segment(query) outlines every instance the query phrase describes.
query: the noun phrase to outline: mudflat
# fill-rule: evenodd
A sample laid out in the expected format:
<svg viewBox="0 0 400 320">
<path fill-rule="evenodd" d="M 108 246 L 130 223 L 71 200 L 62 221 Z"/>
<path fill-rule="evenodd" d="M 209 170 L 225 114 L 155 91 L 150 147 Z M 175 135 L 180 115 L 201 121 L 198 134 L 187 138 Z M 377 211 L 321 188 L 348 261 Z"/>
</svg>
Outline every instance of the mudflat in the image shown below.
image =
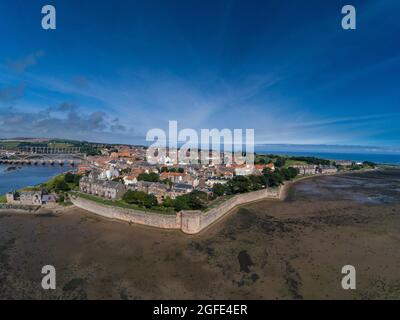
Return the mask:
<svg viewBox="0 0 400 320">
<path fill-rule="evenodd" d="M 189 236 L 177 231 L 168 231 L 107 220 L 73 207 L 62 213 L 49 212 L 37 215 L 10 213 L 0 213 L 0 299 L 241 299 L 400 299 L 400 170 L 388 169 L 380 171 L 321 177 L 300 181 L 291 188 L 285 201 L 262 201 L 236 210 L 200 235 Z M 343 290 L 341 286 L 341 268 L 349 263 L 357 270 L 357 290 Z M 41 267 L 49 264 L 56 268 L 57 290 L 46 290 L 41 289 Z"/>
</svg>

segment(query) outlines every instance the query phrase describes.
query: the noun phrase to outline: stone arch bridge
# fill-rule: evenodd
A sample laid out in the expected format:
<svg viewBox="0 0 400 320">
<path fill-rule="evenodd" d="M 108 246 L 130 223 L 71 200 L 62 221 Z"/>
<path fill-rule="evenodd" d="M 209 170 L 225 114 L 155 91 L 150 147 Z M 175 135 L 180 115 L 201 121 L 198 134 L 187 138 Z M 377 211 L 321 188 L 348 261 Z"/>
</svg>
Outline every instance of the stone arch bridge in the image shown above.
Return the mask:
<svg viewBox="0 0 400 320">
<path fill-rule="evenodd" d="M 65 153 L 67 154 L 59 153 L 56 154 L 52 153 L 48 154 L 36 153 L 30 153 L 28 154 L 24 153 L 6 154 L 2 153 L 4 154 L 0 154 L 0 164 L 25 165 L 62 165 L 68 164 L 72 166 L 78 165 L 83 162 L 86 158 L 86 154 L 74 153 Z"/>
</svg>

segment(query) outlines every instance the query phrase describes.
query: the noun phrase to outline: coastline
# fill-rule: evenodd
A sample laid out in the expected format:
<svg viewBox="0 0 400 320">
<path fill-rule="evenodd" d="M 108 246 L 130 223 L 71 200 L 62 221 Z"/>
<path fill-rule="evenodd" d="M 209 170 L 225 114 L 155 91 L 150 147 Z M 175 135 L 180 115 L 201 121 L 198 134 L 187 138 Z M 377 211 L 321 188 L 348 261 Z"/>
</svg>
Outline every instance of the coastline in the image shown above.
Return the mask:
<svg viewBox="0 0 400 320">
<path fill-rule="evenodd" d="M 349 171 L 343 171 L 334 173 L 324 174 L 319 174 L 303 176 L 297 178 L 291 181 L 286 181 L 282 186 L 280 192 L 280 200 L 282 201 L 286 200 L 288 195 L 290 191 L 295 185 L 297 183 L 304 180 L 320 177 L 327 176 L 337 176 L 345 174 L 353 174 L 360 173 L 378 171 L 382 171 L 386 169 L 379 167 L 377 167 L 372 169 L 368 169 Z"/>
<path fill-rule="evenodd" d="M 4 204 L 0 204 L 0 213 L 15 213 L 35 215 L 54 213 L 58 214 L 70 209 L 79 208 L 105 218 L 111 218 L 114 220 L 141 225 L 147 225 L 161 229 L 179 229 L 186 234 L 197 234 L 202 233 L 214 225 L 233 212 L 256 202 L 271 200 L 285 201 L 291 189 L 298 181 L 326 176 L 334 176 L 348 174 L 385 170 L 384 168 L 379 167 L 372 169 L 346 171 L 328 174 L 320 174 L 305 176 L 301 176 L 291 181 L 287 181 L 279 187 L 275 195 L 269 194 L 271 191 L 264 190 L 263 195 L 258 195 L 259 191 L 251 192 L 237 195 L 234 199 L 229 199 L 223 202 L 218 207 L 212 208 L 209 212 L 191 211 L 185 211 L 177 212 L 171 219 L 167 221 L 164 214 L 157 214 L 149 215 L 146 211 L 113 208 L 112 206 L 102 206 L 93 202 L 88 207 L 77 205 L 81 202 L 72 201 L 74 205 L 66 207 L 56 204 L 41 206 L 27 206 Z M 161 217 L 157 221 L 153 221 L 157 216 Z"/>
</svg>

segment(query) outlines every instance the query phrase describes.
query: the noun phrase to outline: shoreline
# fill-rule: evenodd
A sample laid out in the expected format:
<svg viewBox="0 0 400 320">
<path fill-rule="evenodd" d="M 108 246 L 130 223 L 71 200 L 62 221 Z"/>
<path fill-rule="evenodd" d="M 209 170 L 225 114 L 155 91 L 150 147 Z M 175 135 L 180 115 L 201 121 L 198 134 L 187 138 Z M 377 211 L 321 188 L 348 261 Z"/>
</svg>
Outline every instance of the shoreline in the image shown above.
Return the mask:
<svg viewBox="0 0 400 320">
<path fill-rule="evenodd" d="M 381 171 L 386 169 L 384 168 L 378 167 L 373 169 L 367 169 L 361 170 L 347 171 L 325 174 L 317 174 L 313 175 L 301 176 L 290 181 L 285 181 L 280 187 L 278 199 L 274 199 L 277 200 L 284 201 L 287 197 L 290 190 L 295 184 L 301 181 L 314 178 L 328 176 L 333 176 L 345 174 L 351 174 L 367 172 L 376 171 Z M 20 205 L 16 205 L 5 203 L 0 203 L 0 213 L 14 211 L 29 213 L 34 213 L 39 211 L 42 209 L 48 210 L 56 212 L 60 212 L 64 211 L 69 208 L 78 207 L 73 204 L 67 206 L 63 206 L 56 204 L 48 206 L 38 206 Z M 249 203 L 260 202 L 271 198 L 265 197 L 267 198 L 251 201 Z M 237 206 L 238 207 L 242 207 L 248 204 L 248 203 L 244 203 Z M 10 206 L 10 208 L 3 208 L 5 206 Z M 237 207 L 231 209 L 232 212 Z M 252 192 L 243 193 L 243 194 L 248 194 Z M 12 207 L 22 207 L 20 208 L 11 208 Z M 164 214 L 163 212 L 159 212 L 159 214 Z M 226 202 L 227 200 L 220 204 L 220 205 Z"/>
<path fill-rule="evenodd" d="M 280 195 L 280 199 L 281 201 L 285 201 L 292 187 L 297 183 L 304 180 L 321 177 L 328 176 L 336 176 L 346 174 L 351 174 L 369 172 L 378 171 L 382 171 L 386 169 L 384 168 L 376 167 L 378 168 L 360 170 L 348 171 L 343 171 L 334 173 L 324 174 L 319 174 L 303 176 L 300 177 L 291 181 L 286 181 L 282 186 Z"/>
<path fill-rule="evenodd" d="M 375 171 L 382 171 L 386 169 L 378 167 L 377 168 L 351 171 L 346 171 L 327 174 L 320 174 L 305 176 L 301 176 L 294 180 L 285 182 L 280 186 L 274 199 L 267 195 L 265 195 L 261 198 L 242 200 L 241 202 L 235 203 L 227 210 L 229 199 L 223 202 L 216 208 L 211 209 L 221 211 L 218 216 L 214 221 L 208 222 L 206 226 L 200 226 L 202 219 L 207 219 L 207 215 L 203 216 L 203 213 L 195 211 L 191 212 L 189 211 L 176 213 L 176 222 L 184 216 L 186 229 L 182 230 L 182 221 L 179 228 L 175 225 L 171 228 L 171 222 L 167 222 L 168 226 L 167 229 L 180 229 L 186 234 L 198 234 L 203 233 L 212 226 L 216 224 L 235 211 L 239 208 L 244 207 L 255 202 L 259 202 L 269 200 L 277 200 L 282 202 L 286 200 L 290 191 L 295 184 L 303 180 L 327 176 L 333 176 L 347 174 L 352 174 Z M 73 202 L 73 206 L 62 206 L 57 204 L 53 204 L 48 206 L 42 206 L 32 207 L 4 204 L 0 204 L 0 213 L 16 213 L 32 215 L 37 215 L 49 213 L 60 214 L 70 209 L 79 208 L 102 217 L 106 217 L 123 222 L 127 222 L 147 226 L 147 220 L 152 216 L 147 216 L 147 212 L 134 212 L 130 216 L 129 210 L 123 213 L 124 218 L 120 219 L 114 216 L 118 210 L 113 210 L 113 213 L 107 213 L 106 215 L 96 212 L 98 210 L 88 210 L 77 205 Z M 152 222 L 150 226 L 157 227 L 161 229 L 165 229 L 165 220 L 161 224 Z M 240 194 L 245 197 L 252 197 L 253 191 L 248 193 Z M 135 216 L 139 213 L 140 217 L 139 223 L 135 222 Z M 188 226 L 192 223 L 192 227 Z M 112 206 L 107 209 L 112 209 Z M 154 215 L 158 216 L 159 214 Z"/>
</svg>

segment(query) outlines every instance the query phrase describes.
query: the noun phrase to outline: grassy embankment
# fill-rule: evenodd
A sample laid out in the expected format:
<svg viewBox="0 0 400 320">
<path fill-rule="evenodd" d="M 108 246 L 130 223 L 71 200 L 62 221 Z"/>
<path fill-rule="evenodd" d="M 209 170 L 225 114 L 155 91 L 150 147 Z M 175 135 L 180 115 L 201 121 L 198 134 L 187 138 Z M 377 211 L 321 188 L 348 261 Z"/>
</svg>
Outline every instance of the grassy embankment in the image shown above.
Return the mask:
<svg viewBox="0 0 400 320">
<path fill-rule="evenodd" d="M 74 191 L 70 194 L 78 196 L 82 198 L 96 202 L 100 204 L 118 207 L 130 209 L 140 210 L 141 211 L 154 213 L 169 214 L 175 214 L 174 208 L 160 207 L 156 209 L 151 209 L 147 208 L 134 204 L 129 204 L 125 202 L 122 200 L 110 200 L 99 197 L 92 195 L 90 195 L 75 191 Z"/>
</svg>

